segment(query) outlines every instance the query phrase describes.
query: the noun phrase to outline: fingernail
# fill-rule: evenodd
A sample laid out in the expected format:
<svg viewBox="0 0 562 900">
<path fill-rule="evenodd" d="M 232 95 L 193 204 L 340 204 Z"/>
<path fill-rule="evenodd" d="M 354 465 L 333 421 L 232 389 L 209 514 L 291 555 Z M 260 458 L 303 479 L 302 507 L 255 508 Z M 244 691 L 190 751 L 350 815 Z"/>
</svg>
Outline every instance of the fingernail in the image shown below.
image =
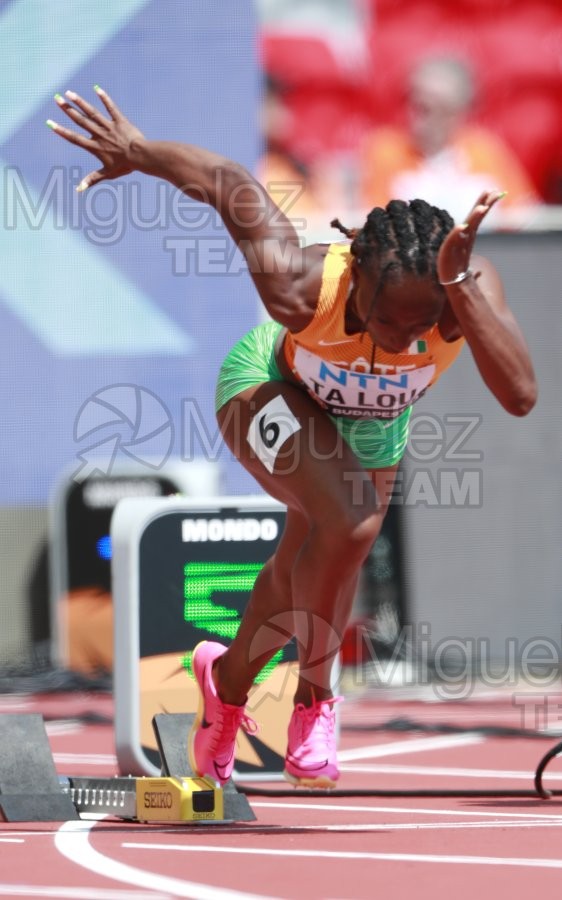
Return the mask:
<svg viewBox="0 0 562 900">
<path fill-rule="evenodd" d="M 56 129 L 57 125 L 57 123 L 50 119 L 48 119 L 46 120 L 46 124 L 49 128 L 53 129 Z"/>
<path fill-rule="evenodd" d="M 71 99 L 75 99 L 77 95 L 76 94 L 76 93 L 70 90 L 66 90 L 68 91 L 65 91 L 65 95 Z"/>
<path fill-rule="evenodd" d="M 88 186 L 88 182 L 85 179 L 80 182 L 76 188 L 76 192 L 82 192 L 86 190 Z"/>
<path fill-rule="evenodd" d="M 459 226 L 460 230 L 464 231 L 470 228 L 469 223 L 465 223 L 467 222 L 463 223 Z"/>
<path fill-rule="evenodd" d="M 60 104 L 64 103 L 64 99 L 60 93 L 56 93 L 54 96 L 55 101 Z"/>
<path fill-rule="evenodd" d="M 101 94 L 105 93 L 101 87 L 97 84 L 95 84 L 94 87 L 95 92 L 99 94 Z"/>
<path fill-rule="evenodd" d="M 505 197 L 508 193 L 507 189 L 499 194 L 498 199 L 501 199 Z"/>
</svg>

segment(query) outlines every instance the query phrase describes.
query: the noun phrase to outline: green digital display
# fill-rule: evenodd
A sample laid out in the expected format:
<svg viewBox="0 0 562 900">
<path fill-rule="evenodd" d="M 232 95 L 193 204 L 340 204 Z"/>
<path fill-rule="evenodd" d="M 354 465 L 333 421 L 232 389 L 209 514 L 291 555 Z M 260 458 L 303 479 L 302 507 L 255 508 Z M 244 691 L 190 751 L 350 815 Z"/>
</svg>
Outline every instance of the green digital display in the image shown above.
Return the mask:
<svg viewBox="0 0 562 900">
<path fill-rule="evenodd" d="M 212 598 L 215 594 L 250 592 L 262 567 L 262 563 L 227 563 L 218 561 L 208 563 L 190 562 L 184 566 L 184 595 L 185 599 L 184 619 L 196 627 L 210 632 L 220 637 L 232 639 L 236 634 L 240 620 L 239 611 L 221 605 Z"/>
<path fill-rule="evenodd" d="M 196 628 L 222 639 L 232 640 L 236 635 L 241 619 L 240 608 L 227 607 L 218 602 L 219 595 L 231 593 L 249 595 L 257 577 L 263 566 L 263 562 L 226 563 L 222 561 L 214 562 L 187 562 L 184 568 L 184 595 L 185 599 L 184 612 L 184 621 Z M 283 658 L 284 652 L 280 649 L 255 679 L 257 683 L 263 681 Z M 184 657 L 184 665 L 190 667 L 191 653 Z"/>
<path fill-rule="evenodd" d="M 140 658 L 178 651 L 183 664 L 189 670 L 192 649 L 202 640 L 209 639 L 229 644 L 236 634 L 246 605 L 257 577 L 263 566 L 276 549 L 285 521 L 285 509 L 247 511 L 230 508 L 208 512 L 171 512 L 148 523 L 141 538 L 139 557 L 140 573 L 139 620 Z M 297 659 L 296 648 L 291 644 L 278 653 L 260 673 L 259 680 L 264 680 L 279 662 Z"/>
</svg>

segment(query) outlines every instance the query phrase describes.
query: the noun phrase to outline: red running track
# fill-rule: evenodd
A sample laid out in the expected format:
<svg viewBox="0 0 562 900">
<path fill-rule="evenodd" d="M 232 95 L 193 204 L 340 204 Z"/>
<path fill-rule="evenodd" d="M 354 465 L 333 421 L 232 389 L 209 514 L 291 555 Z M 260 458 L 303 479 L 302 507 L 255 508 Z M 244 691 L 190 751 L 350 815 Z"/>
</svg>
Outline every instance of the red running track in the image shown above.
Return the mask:
<svg viewBox="0 0 562 900">
<path fill-rule="evenodd" d="M 558 799 L 468 797 L 464 798 L 377 797 L 341 798 L 328 795 L 300 798 L 297 791 L 289 798 L 250 797 L 258 822 L 248 825 L 162 827 L 137 825 L 112 819 L 26 825 L 0 824 L 0 897 L 49 897 L 55 900 L 127 900 L 186 897 L 198 900 L 251 900 L 258 897 L 322 900 L 368 900 L 391 889 L 393 898 L 491 897 L 508 892 L 515 898 L 558 893 L 562 871 L 562 802 Z M 494 737 L 481 732 L 489 726 L 530 727 L 521 717 L 521 705 L 507 696 L 453 703 L 400 701 L 391 692 L 343 704 L 341 745 L 342 789 L 397 790 L 438 789 L 530 791 L 537 762 L 555 741 L 522 737 Z M 102 776 L 117 774 L 111 724 L 82 724 L 79 717 L 92 712 L 112 715 L 111 697 L 75 694 L 62 697 L 0 697 L 0 712 L 41 712 L 44 716 L 56 764 L 60 774 Z M 417 722 L 421 730 L 399 733 L 375 728 L 398 718 Z M 551 787 L 562 788 L 562 762 L 553 764 L 546 780 Z M 457 726 L 465 730 L 439 734 L 438 726 Z"/>
</svg>

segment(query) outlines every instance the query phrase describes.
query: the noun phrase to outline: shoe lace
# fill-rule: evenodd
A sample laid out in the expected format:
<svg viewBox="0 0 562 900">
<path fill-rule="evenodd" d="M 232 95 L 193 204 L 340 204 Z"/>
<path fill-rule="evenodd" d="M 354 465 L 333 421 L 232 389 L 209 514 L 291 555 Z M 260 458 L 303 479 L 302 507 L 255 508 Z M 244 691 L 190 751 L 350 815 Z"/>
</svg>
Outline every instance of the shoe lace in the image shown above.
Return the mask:
<svg viewBox="0 0 562 900">
<path fill-rule="evenodd" d="M 218 755 L 227 750 L 229 751 L 235 741 L 238 730 L 241 727 L 247 734 L 254 734 L 260 729 L 255 721 L 245 713 L 244 707 L 240 707 L 223 705 L 219 712 L 219 727 L 216 731 L 215 738 L 212 743 L 212 750 Z"/>
<path fill-rule="evenodd" d="M 300 717 L 304 734 L 308 735 L 314 727 L 319 730 L 328 738 L 333 734 L 335 727 L 335 718 L 333 707 L 338 703 L 343 701 L 343 697 L 340 696 L 321 701 L 314 701 L 310 707 L 307 707 L 302 704 L 298 704 L 295 708 Z"/>
</svg>

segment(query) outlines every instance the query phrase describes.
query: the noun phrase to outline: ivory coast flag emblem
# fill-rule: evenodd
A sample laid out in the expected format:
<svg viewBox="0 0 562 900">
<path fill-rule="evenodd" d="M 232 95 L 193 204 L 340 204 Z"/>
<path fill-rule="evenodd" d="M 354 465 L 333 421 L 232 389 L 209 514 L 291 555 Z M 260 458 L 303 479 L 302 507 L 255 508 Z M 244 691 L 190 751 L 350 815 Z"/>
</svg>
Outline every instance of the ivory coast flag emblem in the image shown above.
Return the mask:
<svg viewBox="0 0 562 900">
<path fill-rule="evenodd" d="M 415 340 L 409 347 L 407 351 L 408 354 L 419 354 L 427 352 L 427 342 L 424 340 Z"/>
</svg>

